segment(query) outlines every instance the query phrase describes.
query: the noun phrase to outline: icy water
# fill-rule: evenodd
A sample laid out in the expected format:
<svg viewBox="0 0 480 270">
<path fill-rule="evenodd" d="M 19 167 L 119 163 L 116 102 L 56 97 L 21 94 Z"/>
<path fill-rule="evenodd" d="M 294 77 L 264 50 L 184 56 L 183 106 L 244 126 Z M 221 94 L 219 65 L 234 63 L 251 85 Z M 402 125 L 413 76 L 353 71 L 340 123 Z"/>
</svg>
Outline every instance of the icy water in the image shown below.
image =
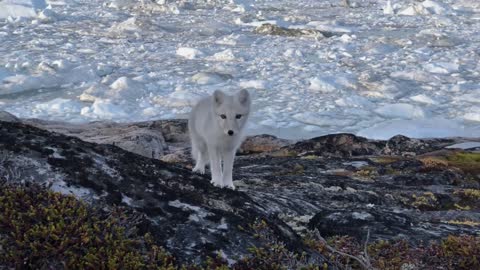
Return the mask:
<svg viewBox="0 0 480 270">
<path fill-rule="evenodd" d="M 298 0 L 222 1 L 211 0 L 171 1 L 161 5 L 151 1 L 71 1 L 32 1 L 37 9 L 19 14 L 28 18 L 8 18 L 4 13 L 9 3 L 22 2 L 33 3 L 25 0 L 2 0 L 0 6 L 0 48 L 0 110 L 6 110 L 18 116 L 77 122 L 100 120 L 112 120 L 122 122 L 186 117 L 192 105 L 200 98 L 218 89 L 233 92 L 242 88 L 249 89 L 254 98 L 254 106 L 249 133 L 268 133 L 289 138 L 305 138 L 329 133 L 349 132 L 372 138 L 387 138 L 399 134 L 416 137 L 480 136 L 480 2 L 473 0 L 448 1 L 391 1 L 391 6 L 385 1 L 351 1 L 354 6 L 350 8 L 342 6 L 343 1 Z M 291 37 L 256 34 L 254 29 L 266 22 L 288 28 L 314 29 L 330 33 L 331 37 L 311 36 Z"/>
</svg>

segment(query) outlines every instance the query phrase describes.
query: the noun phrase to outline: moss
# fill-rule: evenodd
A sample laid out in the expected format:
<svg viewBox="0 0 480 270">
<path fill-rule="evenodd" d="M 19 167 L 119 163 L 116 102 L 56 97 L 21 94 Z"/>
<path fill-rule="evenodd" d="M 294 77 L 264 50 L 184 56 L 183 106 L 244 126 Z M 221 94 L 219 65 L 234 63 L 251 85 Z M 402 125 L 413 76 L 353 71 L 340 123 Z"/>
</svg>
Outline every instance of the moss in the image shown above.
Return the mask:
<svg viewBox="0 0 480 270">
<path fill-rule="evenodd" d="M 434 241 L 425 245 L 411 245 L 406 240 L 388 241 L 380 240 L 367 245 L 367 253 L 372 265 L 376 269 L 386 269 L 390 270 L 403 269 L 460 269 L 465 270 L 476 269 L 480 269 L 480 236 L 459 235 L 457 236 L 449 236 L 439 241 Z M 338 250 L 353 256 L 360 257 L 365 256 L 363 246 L 354 239 L 350 237 L 342 236 L 338 236 L 327 239 L 328 245 Z M 348 269 L 362 269 L 360 265 L 356 264 L 346 257 L 343 257 L 328 250 L 323 243 L 314 239 L 304 239 L 307 245 L 321 254 L 343 266 L 348 265 Z"/>
<path fill-rule="evenodd" d="M 307 156 L 302 156 L 301 159 L 310 160 L 314 160 L 319 159 L 319 157 L 315 155 L 305 155 Z"/>
<path fill-rule="evenodd" d="M 463 189 L 459 190 L 455 190 L 453 194 L 458 196 L 461 200 L 455 205 L 462 205 L 465 210 L 478 209 L 480 209 L 480 190 L 476 189 Z"/>
<path fill-rule="evenodd" d="M 289 166 L 284 170 L 272 173 L 274 175 L 280 176 L 285 175 L 300 175 L 304 174 L 305 168 L 303 165 L 296 163 L 292 165 L 294 166 Z"/>
<path fill-rule="evenodd" d="M 46 268 L 87 269 L 138 269 L 142 268 L 157 269 L 174 269 L 173 260 L 163 249 L 155 245 L 149 240 L 149 236 L 140 236 L 127 232 L 133 229 L 125 225 L 128 219 L 123 212 L 119 210 L 106 215 L 69 196 L 49 191 L 39 186 L 17 186 L 2 184 L 0 188 L 0 245 L 6 250 L 0 254 L 0 264 L 8 267 L 37 269 Z"/>
<path fill-rule="evenodd" d="M 369 159 L 376 163 L 378 164 L 385 165 L 387 165 L 396 162 L 403 159 L 404 158 L 393 156 L 382 156 L 378 157 L 371 158 Z"/>
<path fill-rule="evenodd" d="M 298 153 L 295 151 L 286 149 L 282 149 L 277 151 L 276 151 L 269 154 L 270 156 L 275 157 L 297 157 Z"/>
<path fill-rule="evenodd" d="M 424 167 L 424 168 L 431 169 L 439 169 L 437 168 L 443 169 L 449 166 L 447 161 L 440 158 L 434 157 L 425 157 L 419 159 L 422 163 Z"/>
<path fill-rule="evenodd" d="M 458 195 L 466 199 L 475 200 L 480 200 L 480 190 L 478 189 L 465 189 L 461 190 L 458 190 L 453 193 L 456 195 Z"/>
<path fill-rule="evenodd" d="M 264 245 L 259 247 L 252 246 L 249 250 L 251 255 L 240 260 L 236 264 L 232 266 L 232 269 L 241 270 L 253 269 L 264 270 L 302 269 L 307 270 L 328 269 L 328 265 L 323 262 L 312 260 L 312 258 L 307 258 L 306 254 L 298 254 L 287 249 L 284 243 L 278 240 L 275 236 L 267 223 L 262 220 L 257 220 L 256 222 L 250 225 L 248 229 L 253 235 L 264 243 Z"/>
<path fill-rule="evenodd" d="M 464 225 L 469 226 L 476 227 L 480 226 L 480 222 L 473 221 L 469 220 L 450 220 L 445 223 L 457 225 Z"/>
<path fill-rule="evenodd" d="M 450 166 L 452 166 L 456 167 L 460 169 L 466 173 L 476 174 L 480 174 L 480 153 L 462 152 L 457 152 L 453 154 L 446 157 L 446 159 L 448 162 Z"/>
<path fill-rule="evenodd" d="M 378 176 L 378 172 L 376 168 L 371 166 L 364 166 L 359 170 L 354 173 L 354 175 L 355 175 L 362 178 L 366 178 L 370 179 L 376 177 L 374 176 Z"/>
<path fill-rule="evenodd" d="M 438 206 L 439 203 L 435 195 L 431 192 L 425 192 L 421 195 L 412 194 L 412 198 L 413 198 L 412 206 L 420 210 L 435 210 Z"/>
<path fill-rule="evenodd" d="M 250 248 L 250 255 L 240 259 L 237 263 L 230 265 L 219 255 L 214 258 L 207 258 L 197 265 L 175 265 L 175 260 L 166 250 L 156 245 L 151 234 L 139 235 L 135 231 L 136 217 L 119 208 L 107 212 L 89 206 L 73 197 L 53 192 L 37 185 L 19 186 L 0 183 L 0 267 L 23 269 L 152 269 L 171 270 L 175 269 L 190 270 L 220 270 L 235 269 L 239 270 L 256 269 L 321 269 L 317 264 L 326 270 L 324 263 L 308 263 L 305 255 L 292 252 L 278 239 L 265 221 L 258 221 L 243 230 L 261 240 L 264 245 Z"/>
</svg>

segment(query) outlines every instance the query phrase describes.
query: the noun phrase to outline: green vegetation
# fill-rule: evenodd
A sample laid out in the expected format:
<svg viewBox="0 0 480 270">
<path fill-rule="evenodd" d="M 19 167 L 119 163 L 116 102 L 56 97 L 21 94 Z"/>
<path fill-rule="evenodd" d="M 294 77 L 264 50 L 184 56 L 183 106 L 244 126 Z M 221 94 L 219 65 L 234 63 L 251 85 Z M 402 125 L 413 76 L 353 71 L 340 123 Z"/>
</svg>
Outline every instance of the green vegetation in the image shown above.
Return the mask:
<svg viewBox="0 0 480 270">
<path fill-rule="evenodd" d="M 24 268 L 34 269 L 53 268 L 82 269 L 173 269 L 173 258 L 166 253 L 163 249 L 153 244 L 149 235 L 139 236 L 131 232 L 127 216 L 122 211 L 117 210 L 107 215 L 89 207 L 72 196 L 67 196 L 47 190 L 41 187 L 33 185 L 27 187 L 2 184 L 0 190 L 0 246 L 4 249 L 0 254 L 0 265 L 19 269 Z"/>
<path fill-rule="evenodd" d="M 420 210 L 434 210 L 438 207 L 439 203 L 435 195 L 431 192 L 425 192 L 421 195 L 417 195 L 413 194 L 412 197 L 413 199 L 412 206 Z"/>
<path fill-rule="evenodd" d="M 467 173 L 476 174 L 480 174 L 480 153 L 462 152 L 458 152 L 445 158 L 448 160 L 449 165 L 456 167 L 462 170 Z"/>
<path fill-rule="evenodd" d="M 480 269 L 480 236 L 475 236 L 461 235 L 459 236 L 450 236 L 438 242 L 432 242 L 424 246 L 422 245 L 413 246 L 403 240 L 395 241 L 377 241 L 367 245 L 367 251 L 368 257 L 374 269 L 383 269 L 387 270 L 404 269 L 462 269 L 466 270 L 475 269 Z M 327 244 L 339 251 L 360 258 L 364 255 L 364 246 L 359 243 L 353 238 L 345 236 L 339 237 L 338 236 L 327 239 L 326 243 L 316 240 L 309 239 L 305 241 L 307 245 L 321 253 L 331 260 L 343 265 L 347 265 L 352 269 L 363 269 L 356 261 L 349 257 L 340 255 L 325 248 Z"/>
<path fill-rule="evenodd" d="M 331 264 L 327 264 L 320 258 L 326 258 L 341 268 L 362 269 L 362 264 L 354 258 L 368 258 L 375 269 L 400 269 L 410 266 L 420 269 L 480 269 L 480 237 L 463 235 L 459 236 L 451 236 L 439 242 L 433 242 L 424 246 L 413 246 L 404 241 L 379 241 L 368 243 L 366 255 L 364 246 L 351 237 L 345 236 L 331 237 L 325 241 L 314 234 L 307 235 L 304 239 L 306 253 L 295 253 L 288 249 L 285 244 L 278 239 L 265 221 L 259 220 L 249 226 L 241 229 L 259 239 L 262 245 L 250 248 L 250 255 L 239 259 L 236 263 L 230 266 L 220 255 L 214 258 L 206 258 L 201 265 L 187 265 L 179 266 L 171 255 L 155 244 L 151 234 L 141 235 L 134 229 L 138 220 L 134 214 L 118 208 L 107 212 L 89 206 L 73 197 L 53 192 L 37 185 L 17 186 L 0 182 L 0 266 L 8 268 L 25 269 L 158 269 L 207 270 L 288 269 L 322 270 L 330 268 Z M 452 220 L 444 223 L 457 225 L 480 226 L 477 222 Z M 416 198 L 425 198 L 429 203 L 433 194 L 426 193 Z M 477 191 L 465 191 L 468 196 L 476 196 Z M 306 254 L 317 254 L 312 257 Z"/>
</svg>

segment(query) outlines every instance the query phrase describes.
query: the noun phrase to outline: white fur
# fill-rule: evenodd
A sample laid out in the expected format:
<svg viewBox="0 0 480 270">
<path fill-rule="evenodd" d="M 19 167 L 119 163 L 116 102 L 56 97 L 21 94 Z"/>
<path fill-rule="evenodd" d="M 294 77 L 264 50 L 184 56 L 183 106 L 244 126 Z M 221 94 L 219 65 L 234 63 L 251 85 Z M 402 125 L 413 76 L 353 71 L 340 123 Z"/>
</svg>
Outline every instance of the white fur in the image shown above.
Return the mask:
<svg viewBox="0 0 480 270">
<path fill-rule="evenodd" d="M 250 94 L 245 90 L 241 90 L 233 96 L 227 95 L 221 91 L 217 90 L 213 95 L 203 99 L 193 108 L 189 118 L 188 125 L 192 148 L 192 157 L 196 162 L 193 172 L 205 173 L 205 167 L 209 162 L 211 171 L 211 183 L 216 186 L 234 188 L 232 176 L 233 165 L 236 151 L 240 145 L 243 139 L 243 131 L 249 116 L 251 103 Z M 233 135 L 228 135 L 229 131 L 233 131 Z"/>
</svg>

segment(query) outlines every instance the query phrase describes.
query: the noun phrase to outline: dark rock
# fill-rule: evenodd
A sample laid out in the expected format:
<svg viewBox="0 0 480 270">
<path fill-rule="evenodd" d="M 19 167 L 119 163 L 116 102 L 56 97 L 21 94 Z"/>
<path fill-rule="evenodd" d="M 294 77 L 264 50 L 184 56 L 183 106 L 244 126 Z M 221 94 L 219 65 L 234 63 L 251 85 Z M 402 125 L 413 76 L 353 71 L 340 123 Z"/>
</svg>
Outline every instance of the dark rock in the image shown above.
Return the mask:
<svg viewBox="0 0 480 270">
<path fill-rule="evenodd" d="M 319 156 L 346 157 L 370 155 L 374 155 L 379 153 L 384 145 L 384 143 L 380 142 L 370 141 L 365 138 L 356 136 L 352 134 L 343 133 L 341 134 L 335 134 L 318 137 L 304 141 L 299 142 L 291 146 L 287 146 L 286 149 L 293 151 L 301 155 L 315 154 Z"/>
<path fill-rule="evenodd" d="M 254 31 L 255 33 L 265 35 L 273 35 L 290 37 L 309 36 L 315 37 L 319 37 L 323 38 L 324 36 L 322 32 L 314 29 L 293 29 L 282 27 L 275 25 L 267 23 L 265 23 L 260 26 L 256 27 Z"/>
<path fill-rule="evenodd" d="M 259 135 L 248 137 L 246 139 L 242 144 L 238 152 L 241 154 L 265 153 L 276 151 L 286 146 L 291 144 L 291 141 L 283 139 L 280 139 L 276 137 L 271 135 L 263 134 L 264 135 Z"/>
<path fill-rule="evenodd" d="M 22 121 L 15 116 L 6 111 L 0 111 L 0 121 L 11 122 L 19 122 Z"/>
<path fill-rule="evenodd" d="M 79 139 L 17 123 L 0 122 L 0 155 L 8 157 L 0 160 L 0 178 L 8 170 L 9 179 L 50 183 L 52 189 L 66 193 L 70 192 L 95 204 L 110 206 L 120 204 L 146 215 L 156 239 L 182 260 L 197 260 L 205 254 L 212 254 L 221 248 L 230 258 L 247 254 L 247 248 L 260 242 L 241 229 L 259 218 L 265 220 L 271 225 L 276 236 L 297 250 L 305 249 L 297 235 L 305 233 L 309 229 L 318 228 L 322 235 L 347 234 L 360 238 L 366 236 L 366 228 L 370 229 L 372 239 L 393 239 L 401 236 L 410 242 L 425 242 L 443 238 L 452 234 L 477 234 L 479 228 L 471 225 L 480 223 L 477 200 L 471 198 L 480 184 L 479 175 L 465 173 L 446 160 L 429 159 L 427 151 L 437 151 L 452 143 L 451 139 L 430 139 L 420 140 L 398 137 L 385 141 L 370 140 L 350 134 L 334 134 L 298 142 L 294 144 L 266 135 L 251 137 L 245 143 L 235 161 L 234 178 L 237 191 L 217 189 L 209 183 L 209 174 L 203 176 L 190 173 L 192 163 L 189 153 L 187 128 L 185 120 L 170 120 L 108 126 L 102 128 L 115 130 L 132 128 L 161 133 L 168 147 L 161 158 L 168 163 L 130 153 L 112 145 L 89 143 Z M 69 128 L 69 134 L 86 134 L 84 130 Z M 442 150 L 442 157 L 448 157 L 452 150 Z M 55 131 L 51 123 L 43 127 Z M 66 130 L 62 124 L 58 124 L 62 133 Z"/>
<path fill-rule="evenodd" d="M 397 184 L 401 185 L 414 186 L 439 185 L 452 185 L 457 181 L 463 176 L 451 171 L 446 170 L 442 171 L 433 171 L 429 173 L 413 173 L 408 175 L 404 175 L 394 176 L 393 181 Z"/>
<path fill-rule="evenodd" d="M 381 154 L 393 155 L 406 156 L 413 156 L 430 152 L 441 149 L 455 141 L 451 139 L 437 139 L 425 140 L 408 138 L 407 136 L 398 135 L 389 139 L 386 143 L 386 145 Z"/>
<path fill-rule="evenodd" d="M 103 204 L 107 206 L 124 205 L 146 215 L 147 219 L 151 221 L 150 228 L 156 240 L 183 261 L 199 261 L 202 255 L 215 256 L 217 251 L 222 250 L 230 258 L 234 259 L 247 254 L 250 246 L 259 244 L 259 240 L 239 228 L 246 228 L 258 219 L 263 219 L 270 225 L 278 238 L 294 250 L 302 249 L 298 237 L 289 226 L 269 215 L 266 207 L 258 204 L 242 192 L 216 188 L 211 185 L 208 178 L 193 174 L 183 168 L 128 152 L 114 146 L 96 144 L 82 141 L 75 137 L 71 137 L 39 129 L 25 124 L 17 123 L 0 122 L 0 148 L 10 153 L 10 159 L 15 161 L 16 169 L 29 172 L 28 179 L 35 182 L 49 184 L 53 190 L 74 194 L 96 205 Z"/>
<path fill-rule="evenodd" d="M 397 237 L 406 238 L 411 232 L 411 221 L 408 215 L 372 209 L 350 209 L 348 210 L 324 210 L 316 214 L 310 221 L 308 225 L 312 229 L 318 229 L 323 236 L 348 235 L 355 237 L 360 241 L 364 240 L 369 229 L 375 239 L 392 239 Z"/>
</svg>

